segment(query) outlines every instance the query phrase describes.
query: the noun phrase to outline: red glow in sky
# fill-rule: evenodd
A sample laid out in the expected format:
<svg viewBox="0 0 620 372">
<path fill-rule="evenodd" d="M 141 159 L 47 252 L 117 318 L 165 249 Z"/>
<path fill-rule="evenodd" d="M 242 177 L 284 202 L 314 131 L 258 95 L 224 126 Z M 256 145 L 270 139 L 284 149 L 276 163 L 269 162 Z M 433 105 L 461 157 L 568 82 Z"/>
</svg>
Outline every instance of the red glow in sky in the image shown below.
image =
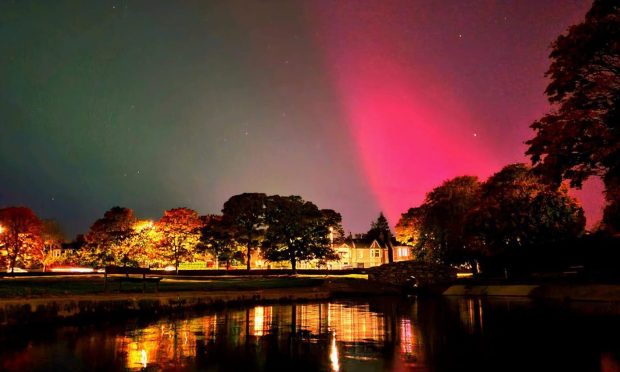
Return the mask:
<svg viewBox="0 0 620 372">
<path fill-rule="evenodd" d="M 579 20 L 587 3 L 574 4 L 559 14 L 551 15 L 552 8 L 542 6 L 536 10 L 509 4 L 477 4 L 475 11 L 465 3 L 440 6 L 431 2 L 366 2 L 364 8 L 344 4 L 339 7 L 316 7 L 310 11 L 318 30 L 317 39 L 324 52 L 325 61 L 347 120 L 369 183 L 382 209 L 393 224 L 405 210 L 421 203 L 426 193 L 446 179 L 465 174 L 476 175 L 483 180 L 506 164 L 526 161 L 524 141 L 533 135 L 528 125 L 548 108 L 543 95 L 545 83 L 543 74 L 548 64 L 546 46 L 570 24 Z M 600 186 L 580 192 L 591 224 L 600 218 Z M 529 29 L 514 30 L 527 24 Z"/>
</svg>

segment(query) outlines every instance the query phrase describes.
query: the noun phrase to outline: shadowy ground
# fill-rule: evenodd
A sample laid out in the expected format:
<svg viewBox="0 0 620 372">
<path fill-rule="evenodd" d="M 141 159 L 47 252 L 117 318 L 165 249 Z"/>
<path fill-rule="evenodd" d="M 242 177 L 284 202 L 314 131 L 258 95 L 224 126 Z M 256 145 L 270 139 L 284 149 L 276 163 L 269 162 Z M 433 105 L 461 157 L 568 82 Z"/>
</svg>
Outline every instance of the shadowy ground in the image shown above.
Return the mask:
<svg viewBox="0 0 620 372">
<path fill-rule="evenodd" d="M 191 277 L 165 278 L 160 282 L 159 292 L 206 291 L 212 292 L 216 291 L 255 290 L 281 288 L 301 288 L 322 286 L 327 280 L 332 284 L 356 284 L 363 285 L 367 281 L 358 275 L 349 277 L 301 276 L 289 276 L 264 278 L 258 277 L 227 277 L 209 278 Z M 104 293 L 104 281 L 102 276 L 57 276 L 53 277 L 21 277 L 0 279 L 0 298 L 30 297 L 68 295 L 95 294 Z M 142 292 L 142 283 L 134 283 L 122 282 L 122 293 L 135 293 Z M 119 284 L 110 280 L 108 284 L 110 292 L 114 293 L 119 291 Z M 155 284 L 147 284 L 147 292 L 155 291 Z"/>
</svg>

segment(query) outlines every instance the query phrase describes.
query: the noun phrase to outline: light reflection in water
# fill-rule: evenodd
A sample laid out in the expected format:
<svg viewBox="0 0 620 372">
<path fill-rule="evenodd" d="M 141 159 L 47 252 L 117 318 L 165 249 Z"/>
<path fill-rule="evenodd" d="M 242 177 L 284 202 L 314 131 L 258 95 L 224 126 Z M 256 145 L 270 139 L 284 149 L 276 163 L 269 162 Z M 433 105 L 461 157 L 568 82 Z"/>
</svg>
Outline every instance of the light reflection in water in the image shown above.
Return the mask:
<svg viewBox="0 0 620 372">
<path fill-rule="evenodd" d="M 331 342 L 330 349 L 330 357 L 331 367 L 332 371 L 339 371 L 340 367 L 339 361 L 338 350 L 336 342 L 336 332 L 332 332 Z"/>
<path fill-rule="evenodd" d="M 507 359 L 512 370 L 591 370 L 614 371 L 619 369 L 620 345 L 617 335 L 620 331 L 620 318 L 608 316 L 577 315 L 570 310 L 510 299 L 494 300 L 457 298 L 415 300 L 379 299 L 370 301 L 276 305 L 221 310 L 203 316 L 166 319 L 140 325 L 131 320 L 80 326 L 60 326 L 43 332 L 0 332 L 0 370 L 12 371 L 91 370 L 152 370 L 291 371 L 416 370 L 505 370 Z"/>
<path fill-rule="evenodd" d="M 187 320 L 170 322 L 162 321 L 141 329 L 131 331 L 117 337 L 117 351 L 124 355 L 126 368 L 136 370 L 151 366 L 179 368 L 191 364 L 197 356 L 198 344 L 207 345 L 199 350 L 205 358 L 209 351 L 209 347 L 223 342 L 237 347 L 248 344 L 260 345 L 264 337 L 271 337 L 280 342 L 292 336 L 316 344 L 325 341 L 329 342 L 329 352 L 326 357 L 332 370 L 339 371 L 342 367 L 342 358 L 354 360 L 373 360 L 381 358 L 379 349 L 388 339 L 392 342 L 400 338 L 402 359 L 408 361 L 416 360 L 415 355 L 420 347 L 414 335 L 416 331 L 410 319 L 401 319 L 401 327 L 396 329 L 396 334 L 386 331 L 385 315 L 370 310 L 369 304 L 318 303 L 312 304 L 268 306 L 258 306 L 242 310 L 229 310 L 222 314 L 213 314 Z"/>
<path fill-rule="evenodd" d="M 471 334 L 482 332 L 484 328 L 483 305 L 480 298 L 467 298 L 457 300 L 459 315 L 462 323 L 467 331 Z"/>
</svg>

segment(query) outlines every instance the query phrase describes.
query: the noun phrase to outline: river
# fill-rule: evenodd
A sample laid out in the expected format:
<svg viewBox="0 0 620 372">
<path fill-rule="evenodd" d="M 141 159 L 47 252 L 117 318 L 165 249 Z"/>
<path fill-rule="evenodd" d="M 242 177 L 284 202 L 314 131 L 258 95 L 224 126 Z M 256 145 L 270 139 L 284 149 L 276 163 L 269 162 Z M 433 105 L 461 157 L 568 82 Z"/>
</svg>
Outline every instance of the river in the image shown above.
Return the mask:
<svg viewBox="0 0 620 372">
<path fill-rule="evenodd" d="M 472 370 L 614 371 L 620 369 L 620 318 L 607 311 L 601 315 L 596 306 L 587 305 L 578 311 L 559 304 L 538 304 L 523 300 L 494 300 L 457 298 L 443 299 L 381 299 L 251 306 L 225 309 L 160 318 L 139 319 L 79 325 L 17 329 L 0 334 L 0 369 L 11 371 L 207 370 L 252 371 L 351 371 L 412 370 L 417 371 Z"/>
</svg>

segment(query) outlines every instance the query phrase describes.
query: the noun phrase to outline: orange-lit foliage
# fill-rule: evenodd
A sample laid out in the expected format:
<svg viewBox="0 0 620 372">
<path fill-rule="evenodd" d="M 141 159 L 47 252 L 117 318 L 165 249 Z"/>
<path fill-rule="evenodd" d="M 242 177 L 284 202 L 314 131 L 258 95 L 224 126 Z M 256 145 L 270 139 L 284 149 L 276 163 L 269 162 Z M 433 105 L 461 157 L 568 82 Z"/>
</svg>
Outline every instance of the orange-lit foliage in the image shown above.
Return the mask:
<svg viewBox="0 0 620 372">
<path fill-rule="evenodd" d="M 60 225 L 56 220 L 42 220 L 42 238 L 44 242 L 44 256 L 42 260 L 44 272 L 47 267 L 54 265 L 61 265 L 66 263 L 68 257 L 57 255 L 56 252 L 62 249 L 62 245 L 65 241 L 65 236 Z"/>
<path fill-rule="evenodd" d="M 40 263 L 43 258 L 43 252 L 44 246 L 42 236 L 42 223 L 31 209 L 24 207 L 9 207 L 0 209 L 0 226 L 2 226 L 2 231 L 0 234 L 0 264 L 4 267 L 6 266 L 10 271 L 19 266 L 31 266 Z"/>
<path fill-rule="evenodd" d="M 177 272 L 181 260 L 186 261 L 193 261 L 197 246 L 200 241 L 201 232 L 200 231 L 203 226 L 203 222 L 196 211 L 186 208 L 177 208 L 165 211 L 164 216 L 155 224 L 156 230 L 159 234 L 161 251 L 161 257 L 169 263 L 174 264 Z"/>
<path fill-rule="evenodd" d="M 135 263 L 132 250 L 131 239 L 134 233 L 133 227 L 136 219 L 132 210 L 128 208 L 114 207 L 107 211 L 102 218 L 98 219 L 91 227 L 89 233 L 85 236 L 86 242 L 86 246 L 82 250 L 80 256 L 81 263 L 97 267 L 101 267 L 109 265 L 134 265 Z"/>
<path fill-rule="evenodd" d="M 414 246 L 419 242 L 421 227 L 421 214 L 422 212 L 420 208 L 410 208 L 407 212 L 402 214 L 400 219 L 395 227 L 395 234 L 396 239 L 399 243 Z"/>
</svg>

